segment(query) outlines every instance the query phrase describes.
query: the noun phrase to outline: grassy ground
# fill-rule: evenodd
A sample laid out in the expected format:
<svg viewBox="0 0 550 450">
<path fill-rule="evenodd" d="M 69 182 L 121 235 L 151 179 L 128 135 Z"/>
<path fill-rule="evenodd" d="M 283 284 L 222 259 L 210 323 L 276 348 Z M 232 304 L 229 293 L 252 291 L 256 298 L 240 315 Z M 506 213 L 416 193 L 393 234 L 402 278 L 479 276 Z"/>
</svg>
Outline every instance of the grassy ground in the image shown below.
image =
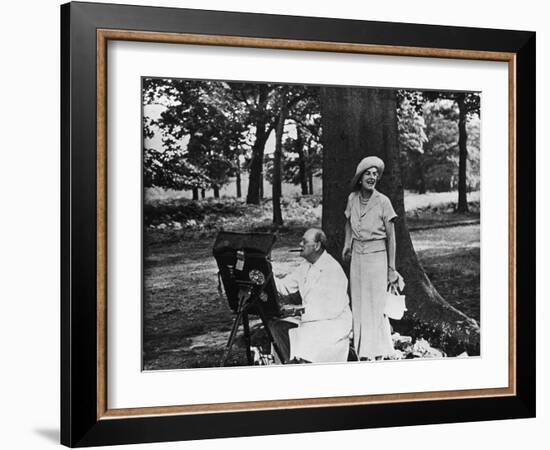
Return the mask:
<svg viewBox="0 0 550 450">
<path fill-rule="evenodd" d="M 213 241 L 212 237 L 200 235 L 193 239 L 185 238 L 185 230 L 169 230 L 147 229 L 144 251 L 144 274 L 145 282 L 144 305 L 144 370 L 217 366 L 220 360 L 233 318 L 226 301 L 217 291 L 217 269 L 211 252 Z M 414 231 L 410 233 L 421 262 L 435 286 L 447 301 L 479 321 L 479 225 L 469 225 Z M 287 274 L 300 263 L 298 256 L 287 251 L 295 247 L 303 230 L 299 228 L 281 233 L 273 251 L 273 267 L 276 274 Z M 429 207 L 422 213 L 416 215 L 417 224 L 434 225 L 464 219 Z M 241 342 L 237 342 L 227 365 L 244 365 L 245 361 Z"/>
</svg>

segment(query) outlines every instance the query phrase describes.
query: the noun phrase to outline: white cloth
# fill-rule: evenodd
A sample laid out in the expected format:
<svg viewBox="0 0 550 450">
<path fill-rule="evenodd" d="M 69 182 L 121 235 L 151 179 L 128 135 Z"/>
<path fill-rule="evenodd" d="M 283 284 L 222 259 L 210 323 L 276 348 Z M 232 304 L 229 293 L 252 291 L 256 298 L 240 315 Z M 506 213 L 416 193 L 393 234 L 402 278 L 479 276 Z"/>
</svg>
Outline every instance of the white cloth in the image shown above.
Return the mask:
<svg viewBox="0 0 550 450">
<path fill-rule="evenodd" d="M 379 356 L 388 356 L 394 353 L 390 324 L 385 312 L 385 305 L 387 293 L 387 256 L 386 251 L 370 253 L 360 253 L 356 251 L 354 240 L 350 269 L 351 291 L 353 314 L 353 326 L 354 346 L 358 356 L 373 359 Z"/>
<path fill-rule="evenodd" d="M 299 292 L 302 299 L 304 310 L 299 327 L 289 330 L 290 346 L 290 358 L 300 358 L 312 362 L 347 362 L 352 319 L 347 292 L 348 280 L 341 266 L 334 258 L 325 251 L 313 265 L 306 260 L 293 272 L 282 279 L 275 279 L 278 292 L 284 295 Z"/>
</svg>

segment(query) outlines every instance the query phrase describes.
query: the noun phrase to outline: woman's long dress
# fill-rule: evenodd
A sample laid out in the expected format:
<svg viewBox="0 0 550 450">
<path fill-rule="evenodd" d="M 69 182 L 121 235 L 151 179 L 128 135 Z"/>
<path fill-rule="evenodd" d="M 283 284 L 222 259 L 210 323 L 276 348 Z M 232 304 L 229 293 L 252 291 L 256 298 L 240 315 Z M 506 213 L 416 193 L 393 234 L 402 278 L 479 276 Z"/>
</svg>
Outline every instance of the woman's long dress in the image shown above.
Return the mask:
<svg viewBox="0 0 550 450">
<path fill-rule="evenodd" d="M 348 203 L 345 213 L 350 222 L 352 231 L 352 252 L 350 274 L 351 297 L 352 303 L 354 347 L 359 357 L 373 359 L 378 356 L 387 356 L 393 354 L 393 345 L 391 337 L 391 329 L 388 318 L 384 313 L 387 289 L 387 276 L 388 264 L 386 244 L 387 239 L 386 230 L 389 223 L 397 217 L 389 199 L 384 195 L 375 190 L 367 203 L 363 200 L 359 192 L 354 192 L 349 196 Z"/>
</svg>

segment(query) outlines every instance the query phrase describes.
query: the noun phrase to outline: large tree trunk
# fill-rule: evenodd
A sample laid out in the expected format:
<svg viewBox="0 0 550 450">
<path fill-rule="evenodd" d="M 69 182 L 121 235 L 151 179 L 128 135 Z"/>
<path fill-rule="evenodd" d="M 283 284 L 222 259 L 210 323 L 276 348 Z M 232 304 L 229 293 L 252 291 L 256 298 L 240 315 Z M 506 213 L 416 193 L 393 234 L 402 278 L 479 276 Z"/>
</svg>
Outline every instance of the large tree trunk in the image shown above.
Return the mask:
<svg viewBox="0 0 550 450">
<path fill-rule="evenodd" d="M 432 344 L 454 356 L 466 350 L 470 355 L 479 354 L 479 327 L 477 323 L 447 303 L 438 293 L 428 278 L 419 262 L 412 244 L 406 221 L 399 164 L 395 91 L 360 88 L 321 88 L 322 139 L 324 152 L 323 165 L 323 207 L 322 226 L 328 237 L 328 251 L 339 260 L 344 240 L 345 207 L 350 189 L 349 184 L 358 163 L 364 156 L 375 155 L 384 160 L 386 167 L 378 188 L 389 197 L 399 218 L 396 223 L 397 259 L 397 269 L 404 277 L 406 284 L 405 292 L 408 310 L 402 321 L 393 323 L 395 330 L 417 337 L 427 337 Z"/>
<path fill-rule="evenodd" d="M 298 158 L 299 180 L 300 182 L 302 195 L 308 195 L 308 185 L 307 181 L 306 165 L 304 147 L 304 141 L 303 134 L 301 130 L 301 126 L 297 123 L 296 128 L 297 137 L 295 143 L 295 150 L 298 154 Z"/>
<path fill-rule="evenodd" d="M 198 188 L 192 188 L 192 197 L 194 201 L 199 200 L 199 192 Z"/>
<path fill-rule="evenodd" d="M 458 125 L 459 137 L 458 141 L 459 151 L 459 164 L 458 187 L 458 201 L 457 212 L 463 213 L 468 212 L 467 193 L 467 142 L 466 119 L 465 94 L 462 93 L 457 95 L 457 101 L 459 112 L 459 120 Z"/>
<path fill-rule="evenodd" d="M 309 161 L 307 169 L 306 168 L 308 183 L 308 191 L 310 195 L 314 195 L 313 184 L 313 173 L 311 165 L 312 165 L 313 154 L 314 150 L 310 148 L 308 151 L 308 159 Z"/>
<path fill-rule="evenodd" d="M 259 89 L 257 117 L 255 121 L 256 134 L 255 135 L 255 141 L 252 148 L 252 157 L 250 166 L 248 192 L 246 202 L 249 204 L 259 204 L 262 196 L 262 179 L 264 152 L 265 144 L 269 135 L 269 130 L 265 128 L 268 126 L 268 116 L 265 110 L 267 102 L 269 90 L 267 85 L 260 85 Z"/>
<path fill-rule="evenodd" d="M 215 200 L 220 198 L 220 191 L 218 186 L 216 185 L 213 186 L 213 192 Z"/>
<path fill-rule="evenodd" d="M 259 204 L 263 194 L 263 188 L 262 184 L 263 180 L 263 164 L 265 143 L 266 143 L 268 137 L 265 129 L 265 122 L 263 125 L 257 122 L 256 135 L 256 139 L 252 149 L 252 158 L 250 166 L 248 191 L 246 203 L 251 204 Z"/>
<path fill-rule="evenodd" d="M 205 189 L 201 189 L 201 195 L 202 199 L 205 199 L 206 195 L 206 191 Z"/>
<path fill-rule="evenodd" d="M 282 142 L 285 122 L 287 114 L 287 106 L 284 94 L 281 102 L 281 106 L 277 123 L 276 132 L 276 138 L 273 165 L 272 195 L 273 217 L 273 225 L 277 228 L 282 226 L 283 222 L 281 208 L 281 192 L 282 188 L 281 184 L 282 172 L 281 168 L 282 162 Z"/>
<path fill-rule="evenodd" d="M 242 187 L 241 174 L 241 170 L 239 157 L 237 154 L 236 163 L 236 197 L 241 199 L 242 195 Z"/>
</svg>

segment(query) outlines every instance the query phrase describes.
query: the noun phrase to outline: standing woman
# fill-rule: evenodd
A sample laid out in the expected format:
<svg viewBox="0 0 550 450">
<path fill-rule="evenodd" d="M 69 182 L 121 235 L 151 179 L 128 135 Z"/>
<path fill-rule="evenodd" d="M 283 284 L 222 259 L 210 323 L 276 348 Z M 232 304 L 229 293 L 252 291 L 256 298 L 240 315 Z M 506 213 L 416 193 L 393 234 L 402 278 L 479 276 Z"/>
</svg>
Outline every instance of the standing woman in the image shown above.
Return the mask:
<svg viewBox="0 0 550 450">
<path fill-rule="evenodd" d="M 348 199 L 345 215 L 347 219 L 345 229 L 345 242 L 342 255 L 344 260 L 351 258 L 350 278 L 353 325 L 354 346 L 360 360 L 380 359 L 393 354 L 390 321 L 384 313 L 387 289 L 395 290 L 402 280 L 395 268 L 396 243 L 394 221 L 397 216 L 388 197 L 379 192 L 375 188 L 384 170 L 384 162 L 376 156 L 370 156 L 363 159 L 357 167 L 352 183 L 353 190 Z"/>
</svg>

